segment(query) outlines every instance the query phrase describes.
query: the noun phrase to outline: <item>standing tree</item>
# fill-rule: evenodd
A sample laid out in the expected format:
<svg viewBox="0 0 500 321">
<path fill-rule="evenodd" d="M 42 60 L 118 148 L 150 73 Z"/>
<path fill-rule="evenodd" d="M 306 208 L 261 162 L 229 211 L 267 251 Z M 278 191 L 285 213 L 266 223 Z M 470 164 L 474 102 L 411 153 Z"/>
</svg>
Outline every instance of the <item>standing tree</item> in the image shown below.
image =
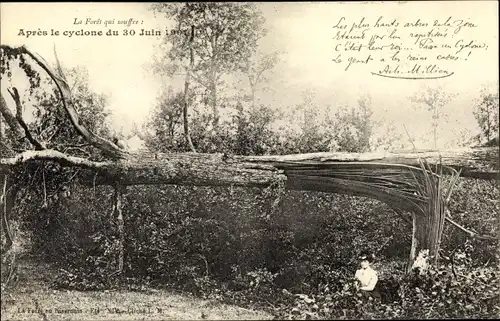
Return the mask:
<svg viewBox="0 0 500 321">
<path fill-rule="evenodd" d="M 249 60 L 244 70 L 249 82 L 250 88 L 250 100 L 253 111 L 256 109 L 256 94 L 259 88 L 259 86 L 262 82 L 266 81 L 265 73 L 272 70 L 275 67 L 279 60 L 277 51 L 273 53 L 266 55 L 260 55 Z"/>
<path fill-rule="evenodd" d="M 262 105 L 254 107 L 256 109 L 245 110 L 239 101 L 236 106 L 238 113 L 233 117 L 233 121 L 236 128 L 236 132 L 233 138 L 233 153 L 241 155 L 260 155 L 274 151 L 277 138 L 277 134 L 271 130 L 271 124 L 277 114 L 268 106 Z"/>
<path fill-rule="evenodd" d="M 385 120 L 375 121 L 374 127 L 378 127 L 378 130 L 374 131 L 370 139 L 370 146 L 372 150 L 385 151 L 389 151 L 398 149 L 402 150 L 407 146 L 406 141 L 402 133 L 398 131 L 395 125 Z"/>
<path fill-rule="evenodd" d="M 281 130 L 281 134 L 282 148 L 286 153 L 305 153 L 317 151 L 328 151 L 328 146 L 331 140 L 328 129 L 325 127 L 324 114 L 324 110 L 318 107 L 315 91 L 308 89 L 302 92 L 301 102 L 289 108 L 284 117 L 285 123 Z"/>
<path fill-rule="evenodd" d="M 168 88 L 168 90 L 163 92 L 158 99 L 156 107 L 152 112 L 149 121 L 146 126 L 151 130 L 151 135 L 147 135 L 146 140 L 146 144 L 150 149 L 162 152 L 175 151 L 186 151 L 186 145 L 182 142 L 180 129 L 182 125 L 183 109 L 183 105 L 185 101 L 184 94 L 179 92 L 175 93 L 172 88 Z"/>
<path fill-rule="evenodd" d="M 215 129 L 219 124 L 219 88 L 223 83 L 223 76 L 244 69 L 257 46 L 257 42 L 264 34 L 263 23 L 264 21 L 256 5 L 252 3 L 200 3 L 160 3 L 152 5 L 154 11 L 164 15 L 175 23 L 176 29 L 166 36 L 165 41 L 170 47 L 166 56 L 169 65 L 164 69 L 162 65 L 157 67 L 157 71 L 167 70 L 168 74 L 173 75 L 180 69 L 190 70 L 191 76 L 205 91 L 208 97 L 206 101 L 212 112 L 212 123 Z"/>
<path fill-rule="evenodd" d="M 491 89 L 485 87 L 481 92 L 480 98 L 476 100 L 476 105 L 473 113 L 476 119 L 481 130 L 481 136 L 487 141 L 485 142 L 490 142 L 493 138 L 498 137 L 499 123 L 499 98 L 498 85 L 496 89 L 495 87 L 495 92 L 491 92 Z"/>
<path fill-rule="evenodd" d="M 445 93 L 442 87 L 427 87 L 426 89 L 421 91 L 422 92 L 415 93 L 415 95 L 409 98 L 411 102 L 415 103 L 419 105 L 423 105 L 431 115 L 431 124 L 433 135 L 433 141 L 434 149 L 438 149 L 437 138 L 438 128 L 442 120 L 448 116 L 442 109 L 457 95 Z"/>
<path fill-rule="evenodd" d="M 339 151 L 356 152 L 367 152 L 371 151 L 370 141 L 372 137 L 373 125 L 372 116 L 371 97 L 366 95 L 359 98 L 357 108 L 351 108 L 341 107 L 336 113 L 334 122 L 332 128 L 335 144 L 335 149 Z"/>
</svg>

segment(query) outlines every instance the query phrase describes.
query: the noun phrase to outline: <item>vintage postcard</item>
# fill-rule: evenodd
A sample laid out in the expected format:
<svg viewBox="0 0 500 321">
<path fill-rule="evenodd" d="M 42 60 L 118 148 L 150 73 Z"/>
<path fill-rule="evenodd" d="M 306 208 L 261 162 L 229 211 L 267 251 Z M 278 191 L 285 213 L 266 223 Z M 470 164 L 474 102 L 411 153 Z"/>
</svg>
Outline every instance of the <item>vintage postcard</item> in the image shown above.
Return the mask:
<svg viewBox="0 0 500 321">
<path fill-rule="evenodd" d="M 500 316 L 499 269 L 499 46 L 497 1 L 417 1 L 296 2 L 0 3 L 1 81 L 0 128 L 0 176 L 2 320 L 152 320 L 237 319 L 492 318 Z"/>
</svg>

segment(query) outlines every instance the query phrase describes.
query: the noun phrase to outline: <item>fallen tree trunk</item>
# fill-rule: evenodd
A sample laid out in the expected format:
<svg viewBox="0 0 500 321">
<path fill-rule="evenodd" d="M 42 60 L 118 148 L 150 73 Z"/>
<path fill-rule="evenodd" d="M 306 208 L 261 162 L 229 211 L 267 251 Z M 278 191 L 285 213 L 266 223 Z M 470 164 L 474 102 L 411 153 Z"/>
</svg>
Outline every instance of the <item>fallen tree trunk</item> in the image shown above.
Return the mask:
<svg viewBox="0 0 500 321">
<path fill-rule="evenodd" d="M 133 185 L 168 184 L 204 186 L 235 186 L 264 187 L 279 182 L 285 182 L 286 189 L 295 190 L 305 190 L 338 193 L 374 198 L 386 203 L 394 208 L 412 212 L 423 212 L 429 199 L 419 188 L 420 184 L 415 177 L 422 177 L 423 169 L 419 166 L 421 153 L 416 153 L 412 159 L 408 153 L 403 159 L 419 164 L 415 166 L 389 163 L 394 159 L 394 155 L 384 158 L 367 154 L 323 153 L 276 156 L 240 156 L 228 157 L 222 154 L 200 154 L 196 153 L 170 154 L 136 153 L 126 158 L 112 161 L 97 162 L 82 158 L 69 156 L 53 150 L 28 151 L 11 158 L 0 159 L 0 172 L 7 173 L 17 167 L 30 162 L 51 160 L 63 166 L 81 167 L 88 170 L 82 179 L 90 185 L 113 185 L 117 182 L 124 186 Z M 498 179 L 498 171 L 493 167 L 477 159 L 465 166 L 470 170 L 480 169 L 491 179 Z M 458 155 L 471 155 L 469 150 L 464 154 L 455 154 L 454 159 L 458 160 L 454 165 L 468 163 Z M 429 175 L 436 175 L 428 168 Z M 446 173 L 443 168 L 437 167 L 441 172 Z M 426 153 L 433 157 L 435 153 Z"/>
<path fill-rule="evenodd" d="M 124 185 L 173 184 L 207 186 L 227 185 L 244 186 L 267 186 L 283 177 L 281 171 L 271 166 L 240 162 L 227 162 L 222 154 L 198 154 L 194 153 L 178 154 L 158 154 L 146 153 L 134 155 L 127 159 L 99 162 L 77 157 L 68 156 L 55 150 L 46 150 L 42 151 L 28 151 L 14 157 L 0 159 L 0 172 L 7 172 L 30 162 L 43 161 L 53 161 L 63 166 L 78 167 L 89 170 L 89 179 L 97 185 L 114 185 L 115 180 Z"/>
<path fill-rule="evenodd" d="M 424 160 L 433 165 L 442 164 L 440 165 L 462 171 L 459 176 L 484 179 L 499 179 L 499 147 L 482 147 L 478 148 L 468 148 L 454 149 L 439 151 L 426 150 L 390 152 L 380 153 L 354 153 L 328 152 L 290 155 L 266 156 L 236 156 L 236 158 L 248 162 L 252 162 L 272 165 L 281 169 L 292 169 L 299 166 L 304 169 L 305 164 L 319 168 L 329 168 L 334 169 L 343 163 L 397 164 L 416 167 L 420 167 L 420 160 Z M 445 171 L 444 174 L 450 174 Z"/>
<path fill-rule="evenodd" d="M 123 185 L 160 184 L 264 186 L 276 180 L 280 174 L 287 176 L 299 175 L 332 177 L 351 179 L 356 176 L 361 179 L 364 174 L 364 181 L 382 180 L 387 175 L 396 174 L 405 175 L 412 171 L 420 171 L 419 161 L 424 159 L 431 164 L 439 163 L 441 153 L 442 166 L 461 169 L 460 176 L 487 179 L 499 179 L 498 148 L 481 148 L 439 152 L 391 153 L 383 155 L 372 153 L 320 153 L 274 156 L 228 156 L 221 154 L 179 153 L 174 154 L 142 152 L 129 154 L 126 158 L 110 161 L 98 162 L 84 158 L 69 156 L 54 150 L 28 151 L 11 158 L 0 158 L 0 172 L 7 173 L 12 169 L 25 163 L 43 160 L 51 160 L 65 166 L 86 168 L 98 174 L 97 184 L 113 184 L 113 180 L 120 180 Z M 298 185 L 293 185 L 295 190 Z"/>
</svg>

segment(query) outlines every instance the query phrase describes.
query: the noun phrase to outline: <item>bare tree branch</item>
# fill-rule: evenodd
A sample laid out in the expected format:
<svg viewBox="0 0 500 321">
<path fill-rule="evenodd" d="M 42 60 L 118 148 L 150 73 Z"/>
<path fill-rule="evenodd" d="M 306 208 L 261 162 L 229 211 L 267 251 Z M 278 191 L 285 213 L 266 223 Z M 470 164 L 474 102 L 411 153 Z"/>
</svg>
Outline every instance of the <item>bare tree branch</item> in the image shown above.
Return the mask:
<svg viewBox="0 0 500 321">
<path fill-rule="evenodd" d="M 445 219 L 454 226 L 464 232 L 469 236 L 476 239 L 485 240 L 499 240 L 499 238 L 497 237 L 486 235 L 480 235 L 464 227 L 453 220 L 452 219 L 451 217 L 447 216 Z"/>
<path fill-rule="evenodd" d="M 22 104 L 20 100 L 20 96 L 18 92 L 17 88 L 13 87 L 12 91 L 8 90 L 9 93 L 12 97 L 16 105 L 16 118 L 21 127 L 23 128 L 25 136 L 28 140 L 35 148 L 35 150 L 41 150 L 45 149 L 45 146 L 44 146 L 35 138 L 33 136 L 27 125 L 24 121 L 23 116 L 23 109 Z"/>
<path fill-rule="evenodd" d="M 412 225 L 412 222 L 409 217 L 404 215 L 402 210 L 398 209 L 397 209 L 390 207 L 391 210 L 406 222 L 407 224 Z"/>
<path fill-rule="evenodd" d="M 75 166 L 83 167 L 93 169 L 98 169 L 103 168 L 113 163 L 109 162 L 99 162 L 91 161 L 87 159 L 83 158 L 65 155 L 65 154 L 55 150 L 46 149 L 39 151 L 26 151 L 15 156 L 11 158 L 0 158 L 0 169 L 4 168 L 8 168 L 32 161 L 46 160 L 51 161 L 55 161 L 64 165 Z"/>
<path fill-rule="evenodd" d="M 411 137 L 405 125 L 403 123 L 403 126 L 407 135 L 409 140 L 413 147 L 413 150 L 416 151 L 417 149 L 412 138 Z"/>
<path fill-rule="evenodd" d="M 23 136 L 23 130 L 21 126 L 14 115 L 11 113 L 3 96 L 2 94 L 0 97 L 0 113 L 7 124 L 9 126 L 16 136 L 22 138 Z"/>
</svg>

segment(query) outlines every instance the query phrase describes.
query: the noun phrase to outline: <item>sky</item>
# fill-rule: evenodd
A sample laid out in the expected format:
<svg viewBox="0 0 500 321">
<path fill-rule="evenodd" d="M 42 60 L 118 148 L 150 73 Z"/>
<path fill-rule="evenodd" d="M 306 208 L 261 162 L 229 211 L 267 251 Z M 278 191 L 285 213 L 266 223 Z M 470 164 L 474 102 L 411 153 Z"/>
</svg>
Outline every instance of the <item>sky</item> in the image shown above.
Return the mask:
<svg viewBox="0 0 500 321">
<path fill-rule="evenodd" d="M 444 91 L 459 95 L 443 109 L 449 116 L 439 137 L 442 144 L 455 138 L 460 130 L 477 131 L 477 126 L 472 113 L 474 101 L 482 85 L 498 83 L 498 2 L 494 1 L 382 2 L 344 2 L 257 3 L 266 21 L 267 35 L 261 39 L 258 50 L 264 53 L 280 52 L 280 62 L 269 76 L 268 86 L 273 92 L 260 94 L 261 100 L 276 108 L 286 109 L 301 101 L 303 91 L 314 92 L 314 102 L 319 110 L 328 106 L 355 105 L 360 95 L 370 95 L 375 117 L 394 125 L 401 133 L 404 124 L 413 137 L 425 136 L 430 130 L 429 114 L 422 110 L 415 110 L 408 98 L 426 86 L 442 86 Z M 109 95 L 113 126 L 118 130 L 127 130 L 133 122 L 140 124 L 146 120 L 161 90 L 168 85 L 148 68 L 161 38 L 133 36 L 102 37 L 82 36 L 21 36 L 19 31 L 57 30 L 61 32 L 82 30 L 104 30 L 104 20 L 133 20 L 138 23 L 130 26 L 138 32 L 141 28 L 164 30 L 170 23 L 161 17 L 155 17 L 146 4 L 140 3 L 1 3 L 1 43 L 13 46 L 24 45 L 50 62 L 54 62 L 54 46 L 63 65 L 68 68 L 82 65 L 88 68 L 91 88 Z M 395 18 L 399 21 L 436 20 L 444 21 L 448 17 L 474 23 L 476 27 L 461 31 L 461 36 L 489 45 L 486 50 L 472 50 L 473 54 L 449 64 L 454 72 L 452 76 L 436 80 L 403 80 L 375 76 L 370 73 L 375 70 L 362 65 L 355 65 L 348 71 L 333 62 L 336 31 L 333 27 L 343 16 L 349 27 L 354 22 L 375 20 L 381 16 L 388 20 Z M 101 19 L 101 24 L 83 25 L 88 18 L 93 21 Z M 108 26 L 120 31 L 128 27 L 115 25 Z M 416 49 L 409 53 L 417 55 L 421 52 Z M 75 24 L 75 20 L 83 20 L 82 25 Z M 429 147 L 423 141 L 419 147 Z"/>
</svg>

